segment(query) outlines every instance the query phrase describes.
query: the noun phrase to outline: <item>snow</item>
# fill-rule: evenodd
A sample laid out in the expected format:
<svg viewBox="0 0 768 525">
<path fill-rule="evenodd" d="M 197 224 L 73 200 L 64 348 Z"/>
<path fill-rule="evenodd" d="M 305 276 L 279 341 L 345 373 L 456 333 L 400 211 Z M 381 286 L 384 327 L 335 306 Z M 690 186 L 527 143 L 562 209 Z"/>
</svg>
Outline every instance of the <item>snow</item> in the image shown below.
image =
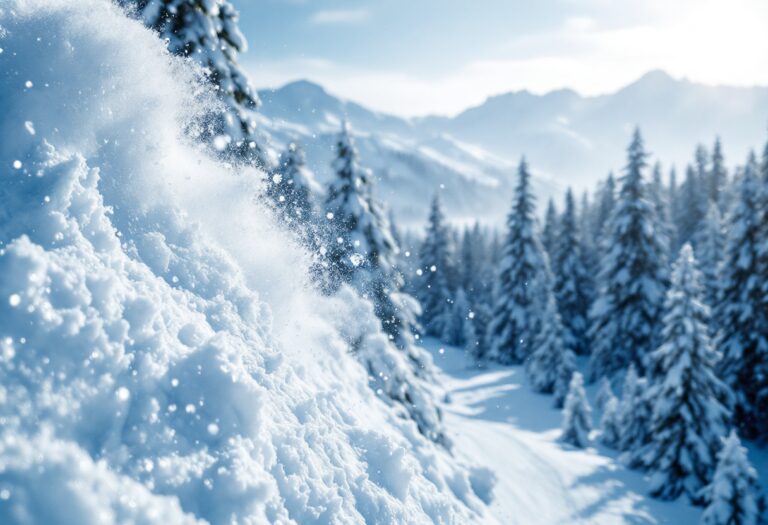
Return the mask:
<svg viewBox="0 0 768 525">
<path fill-rule="evenodd" d="M 428 338 L 422 342 L 432 354 L 435 364 L 441 369 L 438 379 L 445 387 L 452 402 L 446 406 L 446 427 L 453 429 L 454 453 L 467 463 L 491 469 L 497 480 L 490 512 L 498 522 L 511 525 L 598 524 L 614 525 L 629 524 L 697 524 L 701 510 L 688 505 L 654 500 L 647 495 L 648 486 L 642 475 L 623 466 L 615 452 L 593 441 L 590 448 L 577 449 L 559 442 L 561 413 L 553 407 L 551 396 L 534 394 L 527 385 L 523 366 L 504 366 L 492 364 L 479 368 L 470 361 L 462 350 Z M 591 403 L 598 390 L 596 385 L 586 389 Z"/>
<path fill-rule="evenodd" d="M 358 352 L 378 352 L 383 335 L 377 327 L 358 322 L 359 313 L 372 307 L 354 294 L 325 298 L 307 288 L 309 255 L 286 239 L 267 210 L 253 202 L 263 173 L 218 165 L 177 131 L 193 124 L 212 98 L 200 89 L 188 65 L 167 55 L 160 40 L 105 0 L 19 0 L 0 12 L 2 53 L 0 62 L 0 190 L 0 330 L 0 523 L 467 523 L 482 520 L 490 477 L 467 467 L 421 435 L 412 421 L 377 396 L 340 327 L 353 326 L 366 330 L 366 338 L 357 338 Z M 18 79 L 32 79 L 35 89 L 27 90 Z M 25 131 L 26 121 L 34 122 L 35 135 Z"/>
</svg>

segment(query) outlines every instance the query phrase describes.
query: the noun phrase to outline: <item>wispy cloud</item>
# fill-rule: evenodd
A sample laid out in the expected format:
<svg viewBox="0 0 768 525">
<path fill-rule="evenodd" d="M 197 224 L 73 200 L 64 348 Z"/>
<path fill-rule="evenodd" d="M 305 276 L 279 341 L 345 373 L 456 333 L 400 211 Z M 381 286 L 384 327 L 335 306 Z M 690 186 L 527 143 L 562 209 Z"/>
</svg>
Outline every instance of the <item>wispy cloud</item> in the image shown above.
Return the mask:
<svg viewBox="0 0 768 525">
<path fill-rule="evenodd" d="M 320 10 L 312 14 L 309 19 L 309 22 L 314 25 L 348 24 L 361 22 L 370 18 L 372 12 L 368 9 L 360 8 L 357 9 Z"/>
</svg>

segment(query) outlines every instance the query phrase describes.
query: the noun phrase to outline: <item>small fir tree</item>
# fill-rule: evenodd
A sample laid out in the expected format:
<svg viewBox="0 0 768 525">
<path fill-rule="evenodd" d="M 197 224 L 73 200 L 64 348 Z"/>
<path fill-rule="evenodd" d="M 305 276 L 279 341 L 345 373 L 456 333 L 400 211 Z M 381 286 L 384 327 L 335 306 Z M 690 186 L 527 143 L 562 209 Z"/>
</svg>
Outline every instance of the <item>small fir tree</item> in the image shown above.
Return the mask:
<svg viewBox="0 0 768 525">
<path fill-rule="evenodd" d="M 579 448 L 585 448 L 589 443 L 589 435 L 592 429 L 591 416 L 591 409 L 587 400 L 583 385 L 583 376 L 578 372 L 574 372 L 570 383 L 563 410 L 563 414 L 562 433 L 560 439 L 564 442 Z"/>
<path fill-rule="evenodd" d="M 748 460 L 746 450 L 741 444 L 735 430 L 731 430 L 718 455 L 717 465 L 711 482 L 706 488 L 702 497 L 708 502 L 700 521 L 701 525 L 758 525 L 763 522 L 765 504 L 759 490 L 757 473 Z"/>
<path fill-rule="evenodd" d="M 604 405 L 600 422 L 600 439 L 603 444 L 612 449 L 617 449 L 621 440 L 621 429 L 619 417 L 620 409 L 619 401 L 611 392 L 611 397 L 607 398 Z"/>
</svg>

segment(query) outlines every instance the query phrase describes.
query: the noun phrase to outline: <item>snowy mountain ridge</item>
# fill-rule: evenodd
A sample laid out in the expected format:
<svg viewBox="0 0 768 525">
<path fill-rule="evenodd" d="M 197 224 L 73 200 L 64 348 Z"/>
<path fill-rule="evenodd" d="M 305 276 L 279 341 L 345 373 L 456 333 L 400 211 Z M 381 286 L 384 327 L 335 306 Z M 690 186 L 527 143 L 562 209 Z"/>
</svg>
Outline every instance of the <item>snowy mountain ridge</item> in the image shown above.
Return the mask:
<svg viewBox="0 0 768 525">
<path fill-rule="evenodd" d="M 535 175 L 536 192 L 541 201 L 560 194 L 565 187 L 573 186 L 576 191 L 590 189 L 610 171 L 619 172 L 623 167 L 624 139 L 637 124 L 647 137 L 654 158 L 681 171 L 685 164 L 692 161 L 694 147 L 698 142 L 710 146 L 718 134 L 722 139 L 729 164 L 740 163 L 768 123 L 768 88 L 711 86 L 676 79 L 656 69 L 615 93 L 586 98 L 567 88 L 540 95 L 519 91 L 490 97 L 486 102 L 452 117 L 430 117 L 410 119 L 379 113 L 332 95 L 322 87 L 305 79 L 277 88 L 258 91 L 263 103 L 260 109 L 263 128 L 273 135 L 277 146 L 291 137 L 301 140 L 308 149 L 308 162 L 322 181 L 328 180 L 328 138 L 339 128 L 341 120 L 347 118 L 358 135 L 363 161 L 375 170 L 380 183 L 380 197 L 391 205 L 399 219 L 410 225 L 424 219 L 415 211 L 426 207 L 432 194 L 440 187 L 451 220 L 475 218 L 499 224 L 508 210 L 514 166 L 524 154 Z"/>
</svg>

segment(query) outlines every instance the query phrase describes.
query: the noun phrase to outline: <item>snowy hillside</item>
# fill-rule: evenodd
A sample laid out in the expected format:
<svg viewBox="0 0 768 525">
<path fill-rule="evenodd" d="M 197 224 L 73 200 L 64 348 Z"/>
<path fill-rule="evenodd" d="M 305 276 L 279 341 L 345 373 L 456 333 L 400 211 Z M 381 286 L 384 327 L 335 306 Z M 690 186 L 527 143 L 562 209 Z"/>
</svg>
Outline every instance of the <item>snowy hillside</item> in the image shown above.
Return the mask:
<svg viewBox="0 0 768 525">
<path fill-rule="evenodd" d="M 349 341 L 356 340 L 358 353 L 373 347 L 381 359 L 384 338 L 367 302 L 344 290 L 334 297 L 321 297 L 307 287 L 308 255 L 289 241 L 254 197 L 260 174 L 252 170 L 233 171 L 209 159 L 198 145 L 178 136 L 206 106 L 208 98 L 187 65 L 166 55 L 162 41 L 106 1 L 24 0 L 0 7 L 0 246 L 0 522 L 5 524 L 176 523 L 466 523 L 492 519 L 484 509 L 492 487 L 478 481 L 483 472 L 464 465 L 418 433 L 415 425 L 369 389 L 369 375 L 351 353 Z"/>
</svg>

